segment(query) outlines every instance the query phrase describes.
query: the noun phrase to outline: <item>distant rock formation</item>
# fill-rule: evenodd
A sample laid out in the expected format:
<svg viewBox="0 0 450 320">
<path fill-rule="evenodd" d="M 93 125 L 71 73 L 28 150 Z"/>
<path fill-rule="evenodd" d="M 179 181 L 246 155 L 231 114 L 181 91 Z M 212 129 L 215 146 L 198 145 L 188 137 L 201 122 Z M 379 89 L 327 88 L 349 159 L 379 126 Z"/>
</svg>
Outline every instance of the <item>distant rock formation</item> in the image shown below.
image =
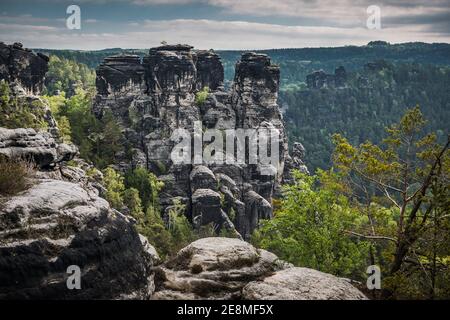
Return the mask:
<svg viewBox="0 0 450 320">
<path fill-rule="evenodd" d="M 326 87 L 338 87 L 336 88 L 344 87 L 347 79 L 347 74 L 345 68 L 341 66 L 336 68 L 334 74 L 327 74 L 324 70 L 315 71 L 307 76 L 306 79 L 307 87 L 310 89 L 318 89 Z"/>
<path fill-rule="evenodd" d="M 190 45 L 166 45 L 150 49 L 148 55 L 143 58 L 127 55 L 108 57 L 97 69 L 97 95 L 94 107 L 95 114 L 101 118 L 109 109 L 118 120 L 125 136 L 124 144 L 129 145 L 133 155 L 130 159 L 118 156 L 117 167 L 124 171 L 135 166 L 143 166 L 151 170 L 166 184 L 160 196 L 162 207 L 169 208 L 175 197 L 187 206 L 186 215 L 197 225 L 212 223 L 218 226 L 234 226 L 245 239 L 249 238 L 261 219 L 272 218 L 271 200 L 284 178 L 290 176 L 285 171 L 285 162 L 296 165 L 289 156 L 284 125 L 277 101 L 280 73 L 278 67 L 272 64 L 269 57 L 263 54 L 245 53 L 237 63 L 234 81 L 230 91 L 225 91 L 223 87 L 224 72 L 219 56 L 212 51 L 194 51 Z M 279 147 L 280 156 L 279 165 L 271 175 L 261 174 L 267 168 L 257 164 L 173 164 L 170 155 L 175 143 L 170 138 L 174 130 L 181 128 L 193 133 L 195 121 L 201 121 L 204 129 L 279 129 L 281 136 Z M 209 87 L 209 94 L 203 103 L 196 103 L 196 94 L 205 87 Z"/>
<path fill-rule="evenodd" d="M 181 300 L 211 299 L 282 300 L 314 300 L 318 299 L 329 300 L 366 300 L 367 298 L 347 280 L 311 269 L 305 268 L 296 268 L 280 259 L 270 252 L 255 248 L 248 243 L 237 239 L 223 238 L 216 237 L 197 240 L 181 250 L 175 257 L 164 264 L 155 268 L 155 281 L 156 289 L 152 299 L 159 300 L 176 299 Z"/>
</svg>

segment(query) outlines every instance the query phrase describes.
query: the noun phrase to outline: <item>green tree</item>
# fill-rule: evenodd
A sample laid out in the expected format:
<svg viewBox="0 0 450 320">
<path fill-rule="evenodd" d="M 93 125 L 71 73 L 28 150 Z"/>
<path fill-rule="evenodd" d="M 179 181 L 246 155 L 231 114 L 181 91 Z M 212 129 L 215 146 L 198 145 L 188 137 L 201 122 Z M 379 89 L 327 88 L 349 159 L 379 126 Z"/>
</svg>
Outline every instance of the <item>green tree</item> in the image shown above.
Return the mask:
<svg viewBox="0 0 450 320">
<path fill-rule="evenodd" d="M 128 188 L 134 188 L 139 191 L 139 195 L 143 203 L 144 208 L 152 207 L 156 209 L 158 208 L 158 195 L 163 186 L 162 182 L 158 180 L 156 176 L 145 168 L 143 167 L 138 167 L 134 169 L 129 171 L 128 171 L 125 177 L 125 183 Z"/>
<path fill-rule="evenodd" d="M 103 182 L 105 186 L 106 190 L 106 198 L 113 208 L 118 210 L 122 209 L 124 204 L 123 193 L 125 189 L 124 178 L 117 172 L 113 168 L 109 167 L 104 170 Z"/>
<path fill-rule="evenodd" d="M 143 219 L 144 215 L 142 204 L 142 202 L 139 196 L 139 192 L 137 189 L 133 188 L 128 188 L 130 189 L 126 189 L 123 193 L 123 201 L 125 206 L 130 210 L 130 214 L 136 219 L 138 220 Z"/>
<path fill-rule="evenodd" d="M 447 225 L 449 220 L 449 208 L 441 194 L 448 194 L 449 162 L 449 139 L 445 145 L 436 144 L 436 134 L 424 134 L 425 121 L 419 107 L 407 111 L 398 124 L 393 125 L 387 129 L 387 136 L 381 146 L 366 142 L 357 147 L 352 146 L 346 139 L 339 135 L 333 136 L 336 147 L 334 155 L 335 166 L 343 174 L 343 179 L 351 189 L 356 197 L 369 208 L 372 203 L 391 208 L 393 212 L 393 228 L 380 228 L 379 223 L 369 210 L 362 211 L 368 218 L 369 224 L 366 233 L 351 232 L 356 236 L 374 241 L 391 242 L 392 251 L 384 271 L 388 276 L 385 294 L 391 296 L 398 288 L 402 278 L 413 268 L 422 266 L 422 277 L 429 278 L 428 262 L 424 263 L 427 254 L 418 250 L 418 246 L 425 241 L 425 236 L 433 229 L 435 234 L 439 225 Z M 438 186 L 442 191 L 436 192 Z M 432 240 L 429 244 L 434 245 Z"/>
<path fill-rule="evenodd" d="M 58 57 L 52 54 L 49 59 L 48 70 L 45 81 L 46 93 L 50 95 L 55 95 L 59 93 L 63 93 L 69 97 L 76 93 L 76 88 L 81 88 L 86 90 L 95 87 L 95 71 L 83 64 L 76 61 Z"/>
<path fill-rule="evenodd" d="M 346 229 L 361 225 L 364 221 L 348 199 L 339 188 L 336 174 L 321 171 L 318 176 L 308 176 L 299 172 L 294 171 L 295 183 L 283 187 L 283 198 L 281 208 L 272 220 L 263 221 L 259 230 L 255 232 L 252 240 L 255 244 L 276 254 L 279 258 L 299 266 L 314 268 L 326 272 L 342 276 L 351 276 L 358 279 L 362 278 L 365 270 L 369 246 L 367 242 L 345 236 Z"/>
<path fill-rule="evenodd" d="M 45 130 L 49 127 L 45 117 L 46 115 L 46 105 L 39 99 L 29 99 L 25 97 L 17 97 L 11 94 L 11 91 L 9 85 L 6 81 L 2 80 L 0 82 L 0 126 L 12 129 L 19 128 L 32 128 L 38 130 Z"/>
<path fill-rule="evenodd" d="M 195 104 L 198 106 L 202 106 L 205 102 L 209 94 L 209 87 L 205 86 L 203 89 L 196 93 L 195 100 Z"/>
</svg>

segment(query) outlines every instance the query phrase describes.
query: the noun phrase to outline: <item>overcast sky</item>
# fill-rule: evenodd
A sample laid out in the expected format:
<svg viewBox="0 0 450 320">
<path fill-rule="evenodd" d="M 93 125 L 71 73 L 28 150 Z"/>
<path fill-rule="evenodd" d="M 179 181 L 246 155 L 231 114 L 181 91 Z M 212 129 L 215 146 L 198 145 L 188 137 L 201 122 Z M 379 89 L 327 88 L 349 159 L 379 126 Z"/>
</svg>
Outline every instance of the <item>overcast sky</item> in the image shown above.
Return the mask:
<svg viewBox="0 0 450 320">
<path fill-rule="evenodd" d="M 322 0 L 70 0 L 0 0 L 0 40 L 7 43 L 22 42 L 27 48 L 100 49 L 117 47 L 128 48 L 147 48 L 159 45 L 162 40 L 171 43 L 188 43 L 200 49 L 251 49 L 361 45 L 373 40 L 383 40 L 393 43 L 417 41 L 450 43 L 450 0 L 382 0 L 378 1 L 362 0 L 342 0 L 338 1 Z M 69 30 L 66 26 L 66 9 L 71 4 L 77 4 L 81 9 L 81 30 Z M 381 10 L 381 30 L 369 30 L 366 25 L 368 17 L 367 7 L 377 5 Z"/>
</svg>

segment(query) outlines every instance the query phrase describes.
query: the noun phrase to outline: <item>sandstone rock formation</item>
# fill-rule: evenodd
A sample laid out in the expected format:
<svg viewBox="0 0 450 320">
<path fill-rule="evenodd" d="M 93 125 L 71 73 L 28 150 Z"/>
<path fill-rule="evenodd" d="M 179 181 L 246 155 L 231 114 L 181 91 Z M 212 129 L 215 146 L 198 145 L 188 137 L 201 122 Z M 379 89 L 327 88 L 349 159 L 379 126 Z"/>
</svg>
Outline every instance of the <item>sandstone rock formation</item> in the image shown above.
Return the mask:
<svg viewBox="0 0 450 320">
<path fill-rule="evenodd" d="M 251 282 L 244 287 L 242 291 L 242 298 L 249 300 L 366 300 L 367 298 L 346 279 L 338 278 L 332 275 L 306 268 L 300 268 L 294 267 L 279 271 L 261 281 Z"/>
<path fill-rule="evenodd" d="M 71 167 L 66 164 L 77 152 L 74 146 L 57 143 L 50 134 L 29 129 L 10 129 L 0 128 L 0 154 L 12 159 L 21 158 L 30 159 L 38 166 L 38 170 L 29 182 L 32 186 L 27 190 L 13 197 L 0 197 L 0 299 L 145 299 L 151 296 L 154 290 L 152 266 L 159 261 L 155 249 L 141 236 L 137 233 L 130 218 L 110 208 L 109 204 L 99 196 L 99 186 L 88 177 L 82 167 L 83 161 L 77 160 L 81 167 Z M 81 282 L 82 290 L 68 290 L 66 283 L 69 275 L 66 271 L 70 265 L 79 266 L 81 271 Z"/>
<path fill-rule="evenodd" d="M 174 258 L 163 265 L 156 267 L 155 273 L 156 291 L 151 299 L 241 299 L 256 300 L 273 299 L 306 300 L 322 299 L 331 300 L 358 300 L 367 299 L 363 294 L 346 280 L 331 275 L 307 268 L 296 268 L 278 259 L 275 255 L 264 250 L 257 249 L 248 243 L 237 239 L 223 238 L 216 237 L 197 240 L 181 250 Z"/>
<path fill-rule="evenodd" d="M 8 158 L 20 158 L 29 160 L 41 168 L 47 168 L 51 166 L 54 166 L 59 162 L 72 160 L 78 152 L 77 148 L 73 145 L 64 144 L 64 143 L 59 144 L 55 140 L 48 132 L 36 132 L 36 130 L 30 128 L 8 129 L 0 127 L 0 155 L 6 156 Z"/>
<path fill-rule="evenodd" d="M 46 111 L 49 132 L 26 128 L 9 129 L 0 127 L 0 156 L 12 159 L 28 159 L 36 165 L 36 173 L 28 178 L 29 188 L 14 196 L 0 195 L 0 299 L 147 299 L 152 295 L 154 288 L 152 266 L 160 261 L 155 250 L 134 228 L 132 219 L 110 208 L 109 203 L 98 195 L 103 187 L 96 181 L 102 174 L 80 159 L 72 160 L 78 152 L 76 146 L 60 143 L 57 127 L 49 110 Z M 7 81 L 15 98 L 35 101 L 40 99 L 36 95 L 41 91 L 48 60 L 45 56 L 37 55 L 17 44 L 8 47 L 0 42 L 0 78 Z M 69 290 L 66 283 L 68 266 L 79 266 L 81 273 L 81 290 Z M 76 167 L 66 164 L 69 159 L 77 163 Z M 92 172 L 89 176 L 85 173 L 88 168 Z"/>
<path fill-rule="evenodd" d="M 18 84 L 28 93 L 37 95 L 42 91 L 44 82 L 44 76 L 48 69 L 48 57 L 40 53 L 35 54 L 29 49 L 24 49 L 21 43 L 15 43 L 12 45 L 7 45 L 0 41 L 0 80 L 4 80 L 8 82 Z"/>
<path fill-rule="evenodd" d="M 322 70 L 315 71 L 310 74 L 306 76 L 306 82 L 309 89 L 319 89 L 325 87 L 333 87 L 340 88 L 345 86 L 347 78 L 347 74 L 345 68 L 341 66 L 336 68 L 334 74 L 328 74 Z"/>
<path fill-rule="evenodd" d="M 238 299 L 241 295 L 241 289 L 250 281 L 264 277 L 281 268 L 282 264 L 275 255 L 263 250 L 258 250 L 248 243 L 237 239 L 216 237 L 197 240 L 181 250 L 176 256 L 162 267 L 158 267 L 156 273 L 157 291 L 151 299 Z"/>
<path fill-rule="evenodd" d="M 141 165 L 151 170 L 166 184 L 160 196 L 162 208 L 171 207 L 175 198 L 186 205 L 186 215 L 198 224 L 213 223 L 218 226 L 234 226 L 244 238 L 248 239 L 251 233 L 257 226 L 260 219 L 270 218 L 272 214 L 271 200 L 283 179 L 289 179 L 289 170 L 285 170 L 285 163 L 289 161 L 289 169 L 294 168 L 299 162 L 292 161 L 288 153 L 287 141 L 282 118 L 277 102 L 279 82 L 279 68 L 272 64 L 267 55 L 246 52 L 237 63 L 234 81 L 230 91 L 223 91 L 223 68 L 219 56 L 212 51 L 194 51 L 190 45 L 166 45 L 150 49 L 148 55 L 141 60 L 138 56 L 121 55 L 107 58 L 97 69 L 97 85 L 98 93 L 93 110 L 99 118 L 109 111 L 115 115 L 121 126 L 125 137 L 124 143 L 134 152 L 131 158 L 117 157 L 117 167 L 122 170 Z M 172 163 L 171 153 L 177 142 L 170 138 L 175 129 L 186 129 L 194 137 L 195 121 L 202 121 L 200 130 L 213 129 L 223 130 L 232 129 L 276 129 L 280 131 L 279 166 L 244 163 L 207 163 L 201 161 L 194 163 Z M 206 87 L 210 88 L 206 101 L 196 102 L 196 93 Z M 218 153 L 214 156 L 224 158 L 225 153 Z M 231 157 L 235 156 L 232 150 Z"/>
</svg>

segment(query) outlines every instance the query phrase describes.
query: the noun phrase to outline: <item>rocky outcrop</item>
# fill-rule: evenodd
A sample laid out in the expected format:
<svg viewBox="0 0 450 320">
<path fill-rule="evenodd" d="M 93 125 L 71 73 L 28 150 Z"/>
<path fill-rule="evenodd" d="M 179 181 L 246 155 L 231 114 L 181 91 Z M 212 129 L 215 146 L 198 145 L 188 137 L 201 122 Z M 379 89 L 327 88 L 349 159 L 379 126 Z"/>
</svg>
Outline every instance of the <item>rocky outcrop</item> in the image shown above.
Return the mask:
<svg viewBox="0 0 450 320">
<path fill-rule="evenodd" d="M 57 126 L 48 107 L 36 96 L 42 88 L 44 74 L 47 69 L 47 59 L 15 44 L 11 46 L 0 45 L 0 78 L 6 80 L 11 90 L 11 95 L 20 103 L 31 104 L 30 115 L 36 118 L 42 116 L 47 123 L 48 131 L 25 128 L 8 129 L 0 127 L 0 156 L 12 160 L 25 159 L 35 164 L 32 175 L 27 178 L 28 189 L 14 196 L 0 195 L 0 299 L 147 299 L 153 294 L 154 286 L 152 267 L 160 261 L 155 250 L 135 229 L 133 220 L 110 208 L 109 203 L 98 195 L 105 190 L 98 182 L 101 178 L 101 173 L 81 159 L 74 158 L 78 152 L 76 146 L 60 142 Z M 69 289 L 67 282 L 74 271 L 73 267 L 79 267 L 81 289 Z M 70 159 L 72 166 L 67 165 Z"/>
<path fill-rule="evenodd" d="M 274 271 L 280 268 L 280 264 L 276 256 L 264 250 L 258 250 L 246 242 L 236 239 L 216 237 L 218 238 L 206 238 L 195 241 L 183 249 L 171 260 L 162 267 L 158 267 L 156 273 L 157 291 L 151 299 L 236 299 L 240 297 L 242 288 L 250 281 L 269 275 Z"/>
<path fill-rule="evenodd" d="M 33 129 L 26 129 L 22 128 L 16 129 L 8 129 L 0 127 L 0 155 L 6 156 L 8 158 L 21 158 L 31 161 L 40 168 L 47 168 L 55 165 L 60 162 L 72 160 L 77 155 L 78 151 L 75 146 L 62 143 L 57 143 L 51 134 L 47 132 L 37 132 Z"/>
<path fill-rule="evenodd" d="M 29 129 L 8 129 L 0 128 L 0 154 L 13 160 L 19 158 L 32 160 L 37 166 L 36 173 L 28 178 L 29 189 L 13 197 L 0 196 L 0 299 L 145 299 L 151 296 L 154 289 L 153 274 L 150 268 L 160 261 L 155 250 L 146 239 L 137 233 L 130 218 L 110 208 L 109 203 L 98 195 L 102 188 L 96 181 L 98 174 L 82 160 L 75 159 L 76 167 L 67 165 L 67 161 L 72 159 L 77 151 L 72 145 L 57 144 L 50 134 Z M 79 266 L 81 274 L 81 289 L 69 290 L 67 285 L 68 277 L 72 274 L 67 271 L 70 266 Z M 91 173 L 87 175 L 85 169 L 89 169 Z"/>
<path fill-rule="evenodd" d="M 307 268 L 296 268 L 280 260 L 273 254 L 261 249 L 257 249 L 248 243 L 237 239 L 223 238 L 216 237 L 197 240 L 181 250 L 174 258 L 163 265 L 156 268 L 155 273 L 156 291 L 151 299 L 253 299 L 260 300 L 269 299 L 312 300 L 316 299 L 339 300 L 359 300 L 367 298 L 346 280 Z"/>
<path fill-rule="evenodd" d="M 160 195 L 162 209 L 170 207 L 175 199 L 186 205 L 186 214 L 189 218 L 196 219 L 195 224 L 213 223 L 219 227 L 233 225 L 247 239 L 260 220 L 271 217 L 271 201 L 284 176 L 286 159 L 290 159 L 288 155 L 287 141 L 282 118 L 277 102 L 279 82 L 279 68 L 273 64 L 267 55 L 246 52 L 237 64 L 234 82 L 230 90 L 226 92 L 223 87 L 223 67 L 217 54 L 212 51 L 194 51 L 190 45 L 164 45 L 149 50 L 149 54 L 141 60 L 133 56 L 119 56 L 107 58 L 97 70 L 97 84 L 98 94 L 93 108 L 96 115 L 100 118 L 109 110 L 114 114 L 122 129 L 127 144 L 131 146 L 133 153 L 131 161 L 117 156 L 117 167 L 122 170 L 138 166 L 144 166 L 156 174 L 166 184 Z M 171 152 L 178 141 L 170 136 L 178 129 L 187 130 L 191 139 L 200 136 L 207 129 L 227 130 L 246 129 L 277 129 L 280 134 L 278 166 L 231 162 L 225 163 L 225 152 L 215 154 L 222 162 L 204 162 L 172 163 Z M 196 101 L 196 94 L 207 86 L 210 92 L 204 101 Z M 244 200 L 252 190 L 258 199 L 249 203 Z M 226 155 L 236 160 L 234 151 Z M 196 131 L 196 122 L 200 123 L 200 132 Z M 296 164 L 292 161 L 290 169 Z M 203 143 L 203 149 L 209 144 Z"/>
<path fill-rule="evenodd" d="M 105 200 L 99 197 L 95 189 L 70 182 L 58 180 L 45 179 L 34 181 L 34 186 L 21 194 L 6 200 L 0 210 L 0 299 L 93 299 L 148 298 L 154 291 L 153 276 L 150 270 L 155 258 L 155 253 L 148 243 L 143 242 L 128 219 L 117 211 L 113 211 Z M 81 289 L 69 290 L 66 283 L 69 275 L 67 271 L 69 266 L 78 266 L 81 271 Z"/>
<path fill-rule="evenodd" d="M 44 76 L 48 69 L 48 64 L 49 58 L 41 53 L 35 54 L 29 49 L 24 49 L 21 43 L 15 43 L 12 45 L 7 45 L 0 41 L 0 80 L 4 80 L 10 83 L 14 83 L 19 85 L 26 90 L 27 93 L 37 95 L 42 91 L 44 83 Z"/>
<path fill-rule="evenodd" d="M 246 285 L 242 291 L 242 298 L 248 300 L 366 300 L 365 295 L 353 286 L 348 280 L 336 277 L 332 275 L 306 268 L 298 268 L 294 267 L 279 271 L 261 281 L 252 282 Z"/>
<path fill-rule="evenodd" d="M 345 68 L 342 66 L 336 68 L 334 74 L 328 74 L 322 70 L 315 71 L 307 76 L 306 79 L 307 87 L 310 89 L 318 89 L 328 87 L 332 87 L 341 88 L 346 85 L 347 76 Z"/>
</svg>

